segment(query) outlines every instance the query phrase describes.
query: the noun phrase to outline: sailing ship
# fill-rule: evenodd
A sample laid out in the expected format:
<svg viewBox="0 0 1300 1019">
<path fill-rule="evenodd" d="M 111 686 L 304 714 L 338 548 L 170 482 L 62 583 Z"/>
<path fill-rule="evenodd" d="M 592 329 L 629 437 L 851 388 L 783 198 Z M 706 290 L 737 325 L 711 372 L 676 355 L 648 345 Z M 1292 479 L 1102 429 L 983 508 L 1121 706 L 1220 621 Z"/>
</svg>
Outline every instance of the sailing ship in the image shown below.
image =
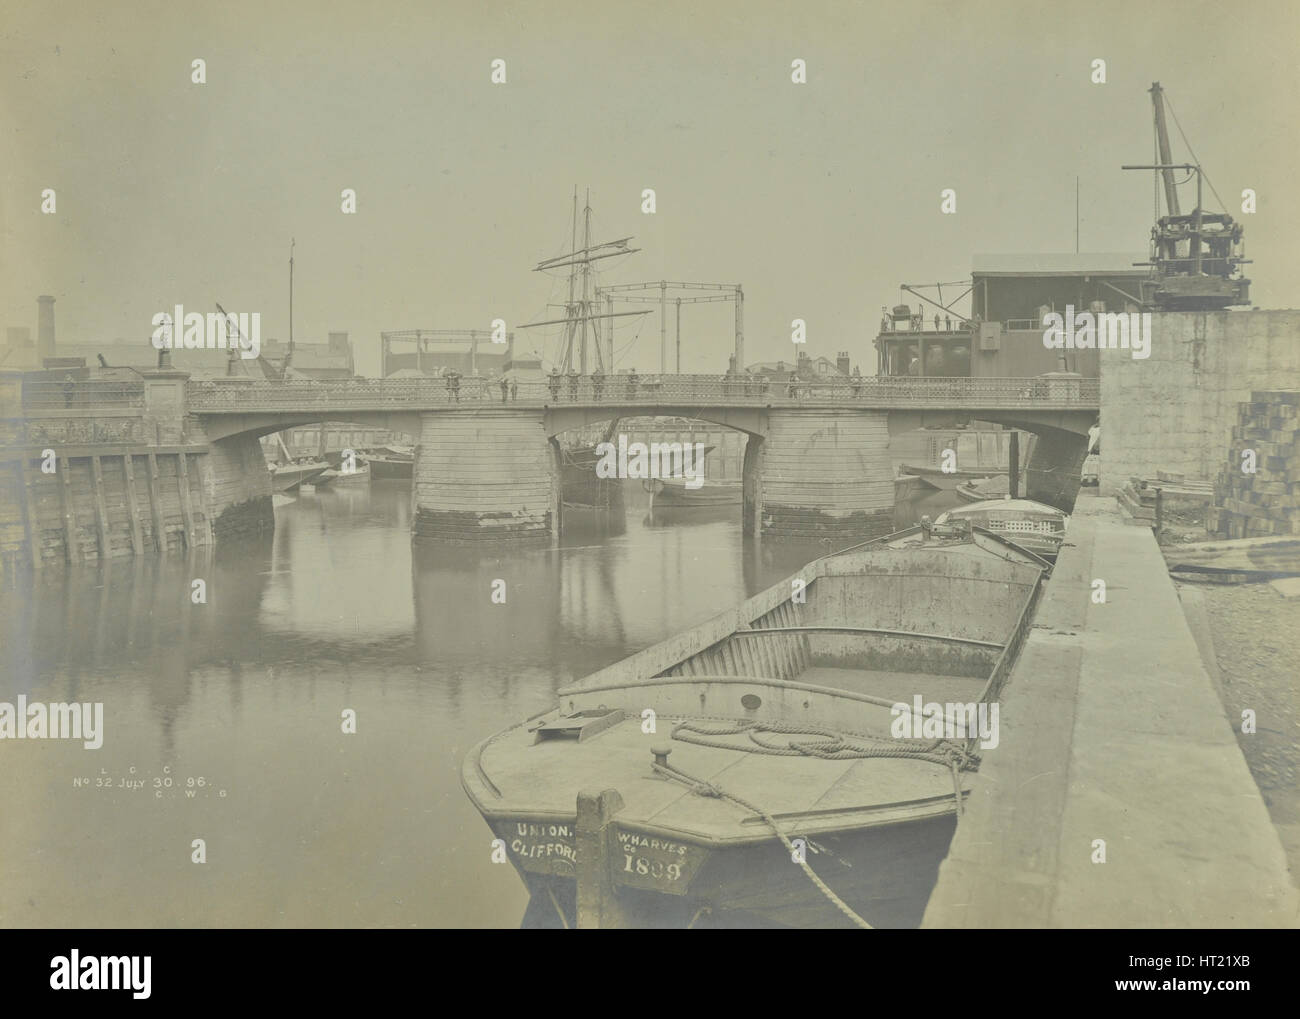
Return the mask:
<svg viewBox="0 0 1300 1019">
<path fill-rule="evenodd" d="M 563 324 L 562 347 L 555 367 L 561 376 L 567 376 L 572 368 L 582 376 L 587 376 L 589 363 L 604 376 L 613 376 L 614 370 L 612 318 L 650 314 L 649 309 L 626 312 L 600 312 L 598 295 L 595 290 L 592 263 L 598 260 L 639 251 L 629 246 L 631 236 L 608 242 L 592 244 L 590 196 L 588 192 L 583 213 L 582 247 L 578 248 L 578 223 L 577 192 L 574 188 L 571 251 L 539 262 L 534 271 L 543 272 L 564 267 L 570 268 L 564 318 L 527 323 L 521 329 Z M 619 479 L 603 479 L 596 476 L 596 444 L 580 438 L 568 445 L 561 445 L 561 502 L 570 506 L 612 510 L 621 515 L 623 507 L 622 487 Z M 619 424 L 617 417 L 607 426 L 607 441 Z M 606 322 L 603 332 L 597 325 Z"/>
<path fill-rule="evenodd" d="M 676 927 L 711 924 L 917 927 L 984 745 L 953 719 L 961 703 L 991 711 L 1028 629 L 1048 564 L 1040 557 L 978 527 L 925 525 L 823 557 L 747 601 L 558 692 L 558 703 L 542 714 L 488 738 L 473 748 L 462 766 L 462 783 L 531 893 L 526 925 Z M 924 700 L 946 712 L 938 730 L 896 735 L 897 708 Z M 579 799 L 592 791 L 615 810 L 598 838 L 579 826 Z"/>
</svg>

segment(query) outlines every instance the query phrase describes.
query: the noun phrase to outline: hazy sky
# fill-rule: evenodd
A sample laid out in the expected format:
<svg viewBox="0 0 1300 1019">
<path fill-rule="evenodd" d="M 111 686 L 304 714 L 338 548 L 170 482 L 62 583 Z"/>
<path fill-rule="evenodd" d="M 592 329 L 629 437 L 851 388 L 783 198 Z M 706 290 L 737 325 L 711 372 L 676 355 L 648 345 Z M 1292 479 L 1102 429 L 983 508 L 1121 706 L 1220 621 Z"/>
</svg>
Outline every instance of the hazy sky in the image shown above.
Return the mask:
<svg viewBox="0 0 1300 1019">
<path fill-rule="evenodd" d="M 288 240 L 296 237 L 295 338 L 322 341 L 330 329 L 350 332 L 361 372 L 376 373 L 381 330 L 477 327 L 555 317 L 564 284 L 530 269 L 567 246 L 572 187 L 590 188 L 598 240 L 633 234 L 641 253 L 604 262 L 605 283 L 674 279 L 744 284 L 747 361 L 792 357 L 790 319 L 806 319 L 810 354 L 847 350 L 870 372 L 880 305 L 896 303 L 898 283 L 963 279 L 975 253 L 1073 251 L 1075 175 L 1081 178 L 1081 250 L 1144 251 L 1151 226 L 1152 176 L 1118 167 L 1151 160 L 1150 82 L 1161 80 L 1199 158 L 1234 216 L 1244 187 L 1258 190 L 1259 214 L 1244 217 L 1255 303 L 1269 308 L 1297 305 L 1296 125 L 1300 120 L 1300 5 L 1288 3 L 1115 2 L 1053 3 L 583 2 L 156 2 L 0 2 L 0 120 L 5 156 L 0 172 L 0 325 L 35 326 L 37 294 L 54 294 L 61 340 L 149 342 L 151 316 L 180 302 L 192 310 L 261 311 L 264 338 L 286 336 Z M 683 371 L 723 371 L 732 342 L 729 304 L 683 309 Z M 660 325 L 655 315 L 619 321 L 620 367 L 658 370 Z M 555 356 L 556 329 L 520 334 Z M 957 215 L 940 215 L 940 189 L 957 190 Z M 658 214 L 640 213 L 641 190 L 657 189 Z M 57 214 L 40 214 L 40 192 L 57 189 Z M 340 212 L 341 189 L 357 190 L 358 214 Z M 492 59 L 507 60 L 507 84 L 489 83 Z M 1107 60 L 1107 84 L 1090 83 L 1090 61 Z M 808 84 L 791 84 L 792 59 L 807 61 Z M 207 84 L 191 84 L 193 59 L 207 60 Z M 1172 124 L 1175 159 L 1189 158 Z"/>
</svg>

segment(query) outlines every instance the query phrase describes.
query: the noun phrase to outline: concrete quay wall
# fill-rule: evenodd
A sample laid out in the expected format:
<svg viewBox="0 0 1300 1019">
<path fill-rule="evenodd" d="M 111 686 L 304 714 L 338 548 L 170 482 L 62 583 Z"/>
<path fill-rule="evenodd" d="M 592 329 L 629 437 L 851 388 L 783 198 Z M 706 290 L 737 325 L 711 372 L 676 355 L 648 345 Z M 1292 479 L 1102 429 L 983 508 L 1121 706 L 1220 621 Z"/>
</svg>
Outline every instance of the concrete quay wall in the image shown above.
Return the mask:
<svg viewBox="0 0 1300 1019">
<path fill-rule="evenodd" d="M 1083 496 L 1076 507 L 1067 538 L 1025 646 L 1000 699 L 1001 741 L 985 754 L 923 920 L 926 927 L 1191 928 L 1296 927 L 1298 902 L 1280 840 L 1234 736 L 1233 727 L 1204 667 L 1159 549 L 1149 529 L 1125 525 L 1114 499 Z M 1106 602 L 1093 602 L 1093 581 L 1106 581 Z"/>
<path fill-rule="evenodd" d="M 203 547 L 273 525 L 269 472 L 255 434 L 242 434 L 209 443 L 200 422 L 184 415 L 184 373 L 158 372 L 148 374 L 142 406 L 46 408 L 24 413 L 19 382 L 8 379 L 0 390 L 0 429 L 6 442 L 0 460 L 0 576 L 60 564 L 92 563 L 126 556 Z"/>
<path fill-rule="evenodd" d="M 1152 314 L 1151 357 L 1136 361 L 1124 350 L 1104 351 L 1100 361 L 1102 445 L 1100 484 L 1102 494 L 1114 494 L 1132 476 L 1154 479 L 1158 470 L 1182 473 L 1190 480 L 1214 482 L 1233 453 L 1231 433 L 1237 422 L 1239 404 L 1251 400 L 1251 391 L 1300 389 L 1300 309 L 1202 312 L 1161 312 Z"/>
</svg>

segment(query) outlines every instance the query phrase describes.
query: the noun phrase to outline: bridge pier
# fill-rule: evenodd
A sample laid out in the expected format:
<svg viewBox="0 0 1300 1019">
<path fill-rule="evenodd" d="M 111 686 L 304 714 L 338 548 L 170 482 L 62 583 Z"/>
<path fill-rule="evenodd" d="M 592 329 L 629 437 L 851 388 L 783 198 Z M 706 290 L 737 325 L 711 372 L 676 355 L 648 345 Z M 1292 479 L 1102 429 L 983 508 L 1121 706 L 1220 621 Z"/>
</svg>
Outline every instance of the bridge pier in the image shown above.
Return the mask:
<svg viewBox="0 0 1300 1019">
<path fill-rule="evenodd" d="M 1026 491 L 1027 498 L 1060 508 L 1068 512 L 1073 508 L 1080 488 L 1082 467 L 1087 454 L 1088 440 L 1086 436 L 1063 430 L 1039 427 L 1032 457 L 1028 465 Z"/>
<path fill-rule="evenodd" d="M 772 409 L 768 411 L 768 434 L 761 442 L 752 440 L 746 454 L 744 492 L 746 533 L 758 530 L 762 536 L 807 538 L 869 536 L 887 533 L 892 529 L 894 506 L 893 472 L 888 456 L 888 411 L 857 409 Z"/>
<path fill-rule="evenodd" d="M 259 440 L 252 434 L 245 433 L 212 442 L 206 455 L 199 458 L 203 494 L 210 509 L 212 534 L 216 542 L 235 540 L 274 527 L 271 478 Z"/>
<path fill-rule="evenodd" d="M 560 513 L 560 473 L 554 450 L 544 428 L 542 413 L 521 413 L 518 409 L 495 410 L 485 408 L 472 414 L 422 413 L 413 474 L 414 536 L 458 541 L 501 540 L 551 541 L 558 536 Z"/>
</svg>

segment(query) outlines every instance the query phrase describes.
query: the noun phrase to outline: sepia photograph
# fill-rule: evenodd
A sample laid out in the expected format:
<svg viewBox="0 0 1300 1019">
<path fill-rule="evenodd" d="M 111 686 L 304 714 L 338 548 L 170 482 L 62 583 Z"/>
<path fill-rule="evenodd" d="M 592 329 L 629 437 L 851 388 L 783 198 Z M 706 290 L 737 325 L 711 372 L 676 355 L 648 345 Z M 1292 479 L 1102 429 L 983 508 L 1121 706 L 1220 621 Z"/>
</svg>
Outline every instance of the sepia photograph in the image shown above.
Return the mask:
<svg viewBox="0 0 1300 1019">
<path fill-rule="evenodd" d="M 993 929 L 1110 932 L 1090 974 L 1106 992 L 1251 993 L 1247 932 L 1300 926 L 1300 285 L 1300 203 L 1296 190 L 1300 10 L 1293 3 L 737 0 L 305 3 L 0 0 L 0 313 L 0 928 L 47 936 L 24 985 L 164 1001 L 165 955 L 204 931 Z M 1208 931 L 1216 955 L 1185 955 L 1176 935 Z"/>
</svg>

